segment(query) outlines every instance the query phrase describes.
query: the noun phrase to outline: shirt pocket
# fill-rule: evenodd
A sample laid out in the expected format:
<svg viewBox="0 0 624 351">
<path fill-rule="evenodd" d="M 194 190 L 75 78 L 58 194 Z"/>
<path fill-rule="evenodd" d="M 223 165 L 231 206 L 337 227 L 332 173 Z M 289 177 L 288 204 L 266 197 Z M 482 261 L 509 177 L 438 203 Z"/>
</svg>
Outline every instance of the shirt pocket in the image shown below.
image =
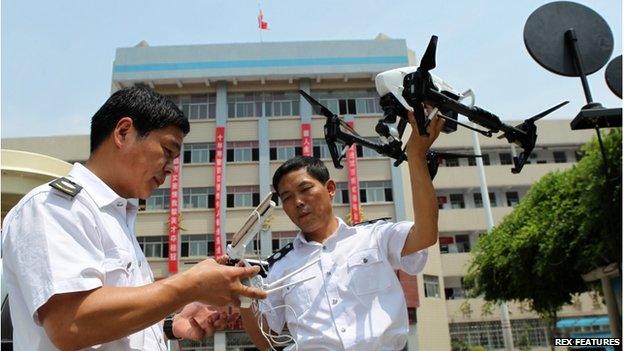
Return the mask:
<svg viewBox="0 0 624 351">
<path fill-rule="evenodd" d="M 136 268 L 136 263 L 132 254 L 124 249 L 116 248 L 105 251 L 105 258 L 103 264 L 105 276 L 104 283 L 105 286 L 134 286 L 134 272 Z"/>
<path fill-rule="evenodd" d="M 290 306 L 294 310 L 297 319 L 300 317 L 310 309 L 311 303 L 310 293 L 304 283 L 298 283 L 284 288 L 283 296 L 284 302 L 286 306 Z M 293 317 L 291 308 L 285 307 L 284 312 L 287 321 L 288 320 Z M 292 282 L 297 280 L 292 280 L 284 284 Z"/>
<path fill-rule="evenodd" d="M 391 282 L 389 278 L 387 269 L 384 266 L 384 262 L 380 259 L 378 250 L 374 248 L 359 251 L 349 256 L 347 261 L 348 267 L 348 287 L 357 295 L 363 295 L 375 293 L 384 290 L 390 286 Z"/>
</svg>

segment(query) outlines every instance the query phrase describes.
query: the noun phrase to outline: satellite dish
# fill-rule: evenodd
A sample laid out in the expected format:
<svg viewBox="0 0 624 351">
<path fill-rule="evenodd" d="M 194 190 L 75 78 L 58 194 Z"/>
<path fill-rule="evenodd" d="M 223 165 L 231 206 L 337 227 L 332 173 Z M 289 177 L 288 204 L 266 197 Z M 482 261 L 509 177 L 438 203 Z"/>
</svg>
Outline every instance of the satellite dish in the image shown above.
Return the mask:
<svg viewBox="0 0 624 351">
<path fill-rule="evenodd" d="M 605 108 L 598 102 L 593 101 L 588 82 L 586 76 L 599 70 L 608 62 L 613 50 L 613 35 L 607 23 L 598 13 L 583 5 L 567 1 L 556 1 L 542 6 L 535 10 L 528 18 L 524 28 L 524 43 L 529 53 L 536 62 L 546 69 L 556 74 L 572 77 L 576 76 L 580 77 L 587 103 L 576 116 L 570 124 L 572 130 L 617 127 L 622 126 L 622 108 Z M 621 90 L 621 69 L 619 79 Z"/>
<path fill-rule="evenodd" d="M 606 21 L 597 13 L 588 7 L 570 1 L 558 1 L 543 5 L 533 12 L 528 18 L 524 28 L 524 43 L 529 53 L 536 62 L 546 69 L 556 74 L 567 76 L 581 76 L 574 61 L 574 54 L 566 41 L 566 34 L 571 28 L 575 33 L 579 56 L 582 62 L 583 74 L 589 75 L 599 70 L 608 62 L 613 50 L 613 35 Z"/>
<path fill-rule="evenodd" d="M 605 79 L 608 86 L 614 94 L 621 98 L 622 98 L 622 54 L 612 60 L 607 66 L 605 73 Z"/>
</svg>

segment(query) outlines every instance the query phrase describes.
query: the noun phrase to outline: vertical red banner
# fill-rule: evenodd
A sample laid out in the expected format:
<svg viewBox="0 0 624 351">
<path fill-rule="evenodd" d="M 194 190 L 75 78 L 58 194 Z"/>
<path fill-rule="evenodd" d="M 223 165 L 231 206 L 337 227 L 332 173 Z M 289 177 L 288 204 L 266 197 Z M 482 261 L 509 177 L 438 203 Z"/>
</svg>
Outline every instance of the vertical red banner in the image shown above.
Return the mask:
<svg viewBox="0 0 624 351">
<path fill-rule="evenodd" d="M 179 193 L 180 159 L 179 157 L 173 160 L 173 172 L 170 176 L 170 193 L 169 216 L 168 241 L 168 269 L 169 273 L 174 274 L 178 272 L 178 258 L 179 220 Z"/>
<path fill-rule="evenodd" d="M 312 156 L 312 145 L 311 128 L 311 124 L 309 123 L 302 123 L 301 125 L 302 139 L 302 155 L 305 156 Z"/>
<path fill-rule="evenodd" d="M 360 207 L 359 184 L 357 172 L 357 156 L 356 145 L 352 145 L 347 152 L 348 176 L 348 181 L 350 201 L 351 219 L 351 224 L 355 224 L 361 222 L 360 213 Z M 353 127 L 353 120 L 346 123 L 351 127 Z"/>
<path fill-rule="evenodd" d="M 224 127 L 216 127 L 216 134 L 215 138 L 216 142 L 215 149 L 215 179 L 214 192 L 215 196 L 214 211 L 214 232 L 215 254 L 215 258 L 218 258 L 223 255 L 222 247 L 221 220 L 221 194 L 223 169 L 224 165 L 223 161 L 224 153 Z"/>
</svg>

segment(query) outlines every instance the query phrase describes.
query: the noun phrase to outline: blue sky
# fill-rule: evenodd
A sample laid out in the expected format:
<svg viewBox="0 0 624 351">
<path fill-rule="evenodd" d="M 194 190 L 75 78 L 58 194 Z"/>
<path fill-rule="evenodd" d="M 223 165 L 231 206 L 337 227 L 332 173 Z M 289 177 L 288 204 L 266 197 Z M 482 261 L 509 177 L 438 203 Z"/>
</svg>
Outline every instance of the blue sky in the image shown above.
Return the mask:
<svg viewBox="0 0 624 351">
<path fill-rule="evenodd" d="M 3 0 L 1 4 L 1 138 L 33 136 L 89 134 L 89 119 L 110 94 L 112 65 L 116 48 L 133 46 L 144 39 L 152 46 L 221 43 L 258 42 L 260 38 L 257 26 L 258 2 L 250 0 L 191 0 L 169 1 L 157 0 L 95 1 L 67 0 L 49 1 Z M 447 1 L 442 2 L 357 0 L 351 1 L 321 0 L 312 1 L 266 0 L 261 5 L 270 30 L 262 32 L 264 41 L 283 41 L 371 39 L 381 32 L 395 38 L 404 38 L 419 58 L 433 33 L 439 36 L 437 68 L 431 72 L 446 80 L 458 90 L 473 89 L 477 97 L 476 104 L 508 119 L 527 117 L 565 100 L 572 102 L 550 118 L 573 118 L 585 102 L 579 78 L 560 77 L 545 70 L 530 57 L 524 46 L 522 35 L 525 21 L 536 8 L 551 1 L 533 0 L 503 1 L 499 0 Z M 607 21 L 614 35 L 614 57 L 621 54 L 622 2 L 615 0 L 583 0 L 578 2 L 591 7 Z M 593 97 L 607 107 L 621 106 L 622 102 L 606 87 L 603 69 L 588 77 Z"/>
</svg>

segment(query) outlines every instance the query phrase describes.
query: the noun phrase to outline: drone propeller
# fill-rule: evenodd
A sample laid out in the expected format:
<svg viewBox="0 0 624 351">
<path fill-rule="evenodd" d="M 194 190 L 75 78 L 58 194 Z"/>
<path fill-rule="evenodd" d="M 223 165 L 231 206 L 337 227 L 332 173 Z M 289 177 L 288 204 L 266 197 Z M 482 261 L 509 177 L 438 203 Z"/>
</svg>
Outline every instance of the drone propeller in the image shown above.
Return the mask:
<svg viewBox="0 0 624 351">
<path fill-rule="evenodd" d="M 340 125 L 344 128 L 355 135 L 359 136 L 359 134 L 350 126 L 342 119 L 332 112 L 326 107 L 309 95 L 302 90 L 299 90 L 300 94 L 311 104 L 314 110 L 318 114 L 323 115 L 328 118 L 337 118 Z"/>
<path fill-rule="evenodd" d="M 569 101 L 565 101 L 555 106 L 536 115 L 526 120 L 528 122 L 534 122 L 542 118 L 556 110 L 569 103 Z"/>
<path fill-rule="evenodd" d="M 421 60 L 420 68 L 426 72 L 436 67 L 436 53 L 438 37 L 434 35 L 431 38 L 426 50 Z"/>
<path fill-rule="evenodd" d="M 538 120 L 544 117 L 565 105 L 569 103 L 569 101 L 565 101 L 561 103 L 534 116 L 527 119 L 522 123 L 515 127 L 521 130 L 525 130 L 527 125 L 532 124 Z M 498 137 L 498 139 L 502 139 L 508 136 L 506 132 Z M 510 142 L 512 141 L 511 139 Z"/>
<path fill-rule="evenodd" d="M 328 118 L 333 118 L 331 117 L 337 116 L 327 108 L 320 103 L 305 92 L 303 90 L 299 90 L 299 93 L 310 103 L 314 110 L 317 114 L 322 115 Z"/>
</svg>

